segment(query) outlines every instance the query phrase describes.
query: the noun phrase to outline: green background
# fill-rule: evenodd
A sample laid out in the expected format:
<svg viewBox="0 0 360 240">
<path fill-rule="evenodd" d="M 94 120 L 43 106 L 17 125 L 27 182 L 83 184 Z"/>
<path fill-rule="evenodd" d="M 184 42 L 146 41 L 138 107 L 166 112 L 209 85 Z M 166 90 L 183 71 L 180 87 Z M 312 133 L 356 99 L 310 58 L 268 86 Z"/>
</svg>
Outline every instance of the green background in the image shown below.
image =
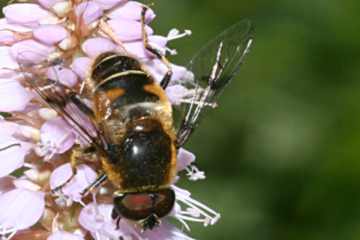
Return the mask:
<svg viewBox="0 0 360 240">
<path fill-rule="evenodd" d="M 359 1 L 346 1 L 324 0 L 313 1 L 205 0 L 157 0 L 154 7 L 158 16 L 153 25 L 158 32 L 166 34 L 168 29 L 175 27 L 182 29 L 190 28 L 193 32 L 191 38 L 175 42 L 170 45 L 178 49 L 179 56 L 171 59 L 177 63 L 184 63 L 205 42 L 227 27 L 243 18 L 251 19 L 255 27 L 255 41 L 251 52 L 248 56 L 240 74 L 225 91 L 219 100 L 220 107 L 206 116 L 187 147 L 197 155 L 198 164 L 207 174 L 207 180 L 193 183 L 183 180 L 180 184 L 191 190 L 193 196 L 221 212 L 222 218 L 217 225 L 205 228 L 198 224 L 193 224 L 190 235 L 198 239 L 285 240 L 305 239 L 310 240 L 347 240 L 360 238 L 360 96 L 359 92 L 360 84 L 360 5 Z"/>
</svg>

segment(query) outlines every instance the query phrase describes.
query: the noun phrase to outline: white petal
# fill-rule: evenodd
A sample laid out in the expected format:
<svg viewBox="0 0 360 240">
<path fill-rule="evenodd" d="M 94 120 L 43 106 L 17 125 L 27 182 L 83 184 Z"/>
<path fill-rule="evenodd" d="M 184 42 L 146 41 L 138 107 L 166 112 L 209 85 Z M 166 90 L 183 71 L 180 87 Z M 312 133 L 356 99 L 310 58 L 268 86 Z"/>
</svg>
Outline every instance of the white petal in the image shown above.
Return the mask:
<svg viewBox="0 0 360 240">
<path fill-rule="evenodd" d="M 10 51 L 10 47 L 2 46 L 0 46 L 0 57 L 1 55 L 0 62 L 0 73 L 2 73 L 4 71 L 14 70 L 19 68 L 19 65 L 12 56 Z"/>
<path fill-rule="evenodd" d="M 177 155 L 177 160 L 178 158 L 177 165 L 177 171 L 179 171 L 183 170 L 192 163 L 194 162 L 196 157 L 195 156 L 193 153 L 183 148 L 180 148 Z"/>
<path fill-rule="evenodd" d="M 194 239 L 188 236 L 187 236 L 180 230 L 174 226 L 170 224 L 165 221 L 163 221 L 160 226 L 157 227 L 149 231 L 145 231 L 142 235 L 143 239 L 154 240 L 160 239 L 163 240 L 194 240 Z"/>
<path fill-rule="evenodd" d="M 7 121 L 1 121 L 0 119 L 0 136 L 5 136 L 3 135 L 10 136 L 14 134 L 20 129 L 20 125 L 17 124 L 13 122 Z"/>
<path fill-rule="evenodd" d="M 13 79 L 4 79 L 0 78 L 0 99 L 2 99 L 2 101 L 0 101 L 0 111 L 5 112 L 19 111 L 23 111 L 31 99 L 32 99 L 33 95 L 22 86 L 17 80 Z"/>
<path fill-rule="evenodd" d="M 53 233 L 46 239 L 49 240 L 84 240 L 84 237 L 80 235 L 63 231 L 57 231 Z"/>
<path fill-rule="evenodd" d="M 61 117 L 59 117 L 49 120 L 43 124 L 40 130 L 41 134 L 41 142 L 46 145 L 49 145 L 54 147 L 54 149 L 53 149 L 55 153 L 60 153 L 60 154 L 65 152 L 71 148 L 75 142 L 75 135 L 70 128 Z"/>
<path fill-rule="evenodd" d="M 29 3 L 18 3 L 16 4 L 11 4 L 3 8 L 3 12 L 6 18 L 9 22 L 14 23 L 21 24 L 29 26 L 35 26 L 37 25 L 44 19 L 51 17 L 51 13 L 42 8 L 37 4 Z"/>
<path fill-rule="evenodd" d="M 93 169 L 86 165 L 82 164 L 77 167 L 77 172 L 75 176 L 72 180 L 62 188 L 62 192 L 67 196 L 73 200 L 78 202 L 82 199 L 81 193 L 92 183 L 96 180 L 97 174 Z M 66 164 L 62 165 L 55 169 L 52 174 L 50 178 L 50 189 L 54 189 L 59 186 L 66 182 L 72 175 L 71 163 Z"/>
<path fill-rule="evenodd" d="M 0 226 L 4 228 L 12 227 L 20 230 L 28 228 L 35 224 L 41 217 L 44 211 L 45 205 L 44 196 L 46 195 L 42 192 L 35 192 L 23 189 L 15 189 L 0 195 L 0 205 L 2 210 L 0 212 Z"/>
<path fill-rule="evenodd" d="M 111 204 L 97 204 L 92 203 L 83 208 L 80 213 L 79 218 L 79 222 L 82 227 L 89 231 L 94 238 L 100 237 L 100 239 L 107 240 L 120 239 L 121 236 L 124 239 L 141 239 L 139 233 L 136 232 L 134 228 L 129 222 L 124 219 L 120 220 L 120 228 L 116 230 L 116 226 L 111 216 L 113 205 Z M 132 236 L 136 236 L 135 238 Z"/>
<path fill-rule="evenodd" d="M 0 152 L 1 167 L 0 170 L 0 177 L 6 176 L 7 175 L 11 173 L 17 169 L 23 166 L 24 162 L 25 155 L 29 152 L 30 148 L 30 144 L 26 143 L 27 142 L 22 142 L 10 136 L 2 136 L 0 139 L 0 148 L 4 149 Z M 13 145 L 15 144 L 20 144 L 18 145 Z"/>
</svg>

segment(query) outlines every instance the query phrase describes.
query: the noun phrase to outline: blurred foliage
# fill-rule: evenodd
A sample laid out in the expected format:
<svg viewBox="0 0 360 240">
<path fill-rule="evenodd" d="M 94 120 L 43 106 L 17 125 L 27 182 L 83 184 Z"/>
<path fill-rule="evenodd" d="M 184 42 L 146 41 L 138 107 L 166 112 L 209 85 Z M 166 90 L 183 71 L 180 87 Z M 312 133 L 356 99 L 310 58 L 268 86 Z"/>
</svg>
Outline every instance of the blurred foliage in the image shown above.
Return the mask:
<svg viewBox="0 0 360 240">
<path fill-rule="evenodd" d="M 179 55 L 171 59 L 175 62 L 184 64 L 196 50 L 222 30 L 243 18 L 248 18 L 254 23 L 256 33 L 254 45 L 239 76 L 226 90 L 220 100 L 220 107 L 207 116 L 187 147 L 197 155 L 198 165 L 207 172 L 208 180 L 201 182 L 181 181 L 182 185 L 190 189 L 195 197 L 221 212 L 222 218 L 217 225 L 206 228 L 194 223 L 191 235 L 198 239 L 285 240 L 339 240 L 354 240 L 360 238 L 360 95 L 356 90 L 360 85 L 360 30 L 360 2 L 353 0 L 337 1 L 333 0 L 305 1 L 278 0 L 274 1 L 244 0 L 154 0 L 158 18 L 153 24 L 159 33 L 166 34 L 170 28 L 191 29 L 193 33 L 192 37 L 172 43 L 172 47 L 177 48 Z"/>
<path fill-rule="evenodd" d="M 360 30 L 360 3 L 354 0 L 344 1 L 309 1 L 207 0 L 186 0 L 179 1 L 157 0 L 154 7 L 159 17 L 152 26 L 165 35 L 169 28 L 190 29 L 194 32 L 191 38 L 174 42 L 171 46 L 178 49 L 179 55 L 172 60 L 182 64 L 208 40 L 227 27 L 243 18 L 251 19 L 255 27 L 255 42 L 238 78 L 233 81 L 220 99 L 220 107 L 205 118 L 187 147 L 197 155 L 198 164 L 207 174 L 207 181 L 191 183 L 182 180 L 182 185 L 191 189 L 193 196 L 205 202 L 222 213 L 222 218 L 216 226 L 205 228 L 194 223 L 191 235 L 198 239 L 287 240 L 305 239 L 309 240 L 354 239 L 360 238 L 360 118 L 360 95 L 357 90 L 360 86 Z"/>
</svg>

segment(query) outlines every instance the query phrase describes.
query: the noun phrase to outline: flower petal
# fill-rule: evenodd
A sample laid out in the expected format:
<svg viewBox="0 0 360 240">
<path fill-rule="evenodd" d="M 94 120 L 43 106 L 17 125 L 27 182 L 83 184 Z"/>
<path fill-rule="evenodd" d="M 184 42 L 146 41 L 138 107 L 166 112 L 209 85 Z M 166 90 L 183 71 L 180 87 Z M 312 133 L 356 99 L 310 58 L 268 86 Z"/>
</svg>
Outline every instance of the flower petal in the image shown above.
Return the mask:
<svg viewBox="0 0 360 240">
<path fill-rule="evenodd" d="M 141 239 L 139 234 L 136 232 L 134 228 L 129 222 L 124 219 L 121 220 L 119 228 L 118 230 L 111 216 L 112 214 L 113 204 L 99 204 L 91 203 L 84 207 L 81 211 L 79 217 L 79 221 L 80 225 L 91 233 L 94 239 L 99 237 L 104 240 L 119 239 L 122 237 L 124 239 Z"/>
<path fill-rule="evenodd" d="M 134 42 L 130 42 L 124 43 L 124 45 L 125 49 L 130 53 L 141 59 L 144 58 L 152 58 L 155 56 L 147 50 L 145 49 L 143 41 L 132 41 Z M 156 46 L 156 47 L 160 52 L 160 54 L 165 55 L 166 51 L 165 49 L 166 43 L 166 41 L 162 41 L 164 37 L 158 36 L 152 35 L 154 36 L 149 36 L 149 42 L 152 46 Z"/>
<path fill-rule="evenodd" d="M 48 70 L 47 74 L 48 78 L 53 80 L 58 81 L 64 85 L 70 87 L 72 87 L 76 85 L 78 81 L 78 76 L 70 69 L 59 66 L 55 66 L 55 67 L 48 68 Z"/>
<path fill-rule="evenodd" d="M 102 8 L 96 3 L 92 1 L 87 1 L 81 3 L 77 6 L 75 11 L 77 16 L 83 19 L 83 20 L 85 24 L 89 24 L 96 20 L 100 17 L 102 16 L 103 12 Z"/>
<path fill-rule="evenodd" d="M 30 227 L 36 223 L 41 217 L 44 211 L 45 207 L 45 203 L 44 199 L 45 195 L 43 192 L 36 192 L 24 189 L 15 189 L 0 195 L 0 206 L 2 206 L 2 209 L 0 213 L 0 226 L 4 228 L 12 227 L 21 230 Z"/>
<path fill-rule="evenodd" d="M 164 76 L 168 69 L 167 68 L 160 60 L 156 58 L 146 62 L 146 65 L 151 74 L 152 74 L 157 82 L 160 82 Z M 171 64 L 171 66 L 173 73 L 170 84 L 178 81 L 182 81 L 182 82 L 186 80 L 191 79 L 192 73 L 188 71 L 185 67 L 179 66 L 180 65 Z"/>
<path fill-rule="evenodd" d="M 0 77 L 0 98 L 3 99 L 0 103 L 0 111 L 5 112 L 20 111 L 24 110 L 27 105 L 32 98 L 34 96 L 24 88 L 17 80 L 13 79 L 1 79 Z"/>
<path fill-rule="evenodd" d="M 82 50 L 90 57 L 95 57 L 100 54 L 104 52 L 111 51 L 115 49 L 116 47 L 116 45 L 110 40 L 106 38 L 98 37 L 96 38 L 91 38 L 86 40 L 82 45 Z"/>
<path fill-rule="evenodd" d="M 110 20 L 107 22 L 114 32 L 119 38 L 120 40 L 125 42 L 128 41 L 133 41 L 138 40 L 142 38 L 141 23 L 137 21 L 121 19 L 112 19 L 114 20 Z M 144 30 L 149 34 L 147 35 L 152 35 L 153 31 L 150 27 L 146 25 Z"/>
<path fill-rule="evenodd" d="M 194 92 L 179 84 L 175 84 L 177 85 L 168 86 L 165 91 L 166 91 L 166 96 L 167 94 L 168 98 L 172 105 L 179 105 L 181 104 L 181 100 L 188 98 L 192 96 Z"/>
<path fill-rule="evenodd" d="M 14 185 L 19 189 L 24 189 L 36 192 L 41 190 L 41 187 L 38 185 L 24 178 L 19 178 L 14 180 Z"/>
<path fill-rule="evenodd" d="M 125 2 L 128 0 L 94 0 L 94 2 L 96 2 L 101 8 L 105 10 L 109 9 L 118 4 L 120 4 Z"/>
<path fill-rule="evenodd" d="M 195 156 L 193 153 L 183 148 L 180 148 L 177 155 L 177 171 L 179 171 L 183 170 L 192 163 L 194 162 L 196 157 Z"/>
<path fill-rule="evenodd" d="M 194 239 L 186 235 L 180 230 L 174 226 L 164 221 L 163 221 L 160 226 L 159 226 L 155 228 L 150 231 L 145 231 L 145 232 L 141 234 L 143 239 L 156 240 L 156 239 L 167 240 L 194 240 Z"/>
<path fill-rule="evenodd" d="M 43 124 L 40 130 L 41 134 L 41 142 L 46 145 L 50 145 L 50 146 L 55 148 L 53 149 L 55 153 L 61 154 L 65 152 L 71 148 L 75 142 L 75 135 L 70 128 L 61 117 L 57 117 L 48 121 Z"/>
<path fill-rule="evenodd" d="M 79 222 L 82 227 L 91 232 L 95 232 L 100 230 L 104 225 L 106 223 L 112 223 L 111 212 L 112 214 L 113 205 L 111 204 L 99 204 L 97 205 L 93 203 L 91 203 L 84 207 L 81 211 L 79 217 Z"/>
<path fill-rule="evenodd" d="M 78 202 L 82 199 L 81 193 L 92 183 L 96 180 L 97 176 L 96 172 L 88 166 L 84 164 L 77 166 L 77 172 L 74 178 L 67 184 L 62 188 L 62 192 L 67 196 L 73 200 Z M 71 163 L 66 164 L 62 165 L 55 169 L 52 174 L 50 178 L 50 189 L 54 189 L 66 182 L 72 175 Z"/>
<path fill-rule="evenodd" d="M 9 23 L 15 23 L 24 25 L 29 26 L 37 26 L 41 20 L 51 17 L 51 14 L 47 11 L 39 6 L 38 4 L 28 3 L 17 3 L 15 4 L 11 4 L 3 8 L 3 12 L 5 16 Z"/>
<path fill-rule="evenodd" d="M 60 0 L 38 0 L 38 1 L 42 7 L 43 5 L 43 7 L 48 9 L 50 8 L 58 2 L 62 1 Z"/>
<path fill-rule="evenodd" d="M 0 57 L 1 55 L 0 62 L 0 77 L 10 77 L 14 75 L 14 71 L 11 71 L 19 68 L 19 65 L 12 56 L 11 53 L 11 48 L 9 47 L 4 46 L 0 46 Z"/>
<path fill-rule="evenodd" d="M 21 126 L 16 123 L 8 121 L 0 120 L 0 136 L 11 136 L 16 133 L 16 132 L 20 130 Z"/>
<path fill-rule="evenodd" d="M 108 17 L 114 19 L 125 19 L 129 20 L 140 21 L 141 19 L 141 13 L 144 6 L 144 5 L 136 1 L 129 1 L 126 3 L 116 8 L 108 14 Z M 156 16 L 153 10 L 148 8 L 146 12 L 145 19 L 145 21 L 147 24 L 151 22 Z"/>
<path fill-rule="evenodd" d="M 2 136 L 0 140 L 0 148 L 3 149 L 0 153 L 1 166 L 0 171 L 0 177 L 6 176 L 7 175 L 11 173 L 17 169 L 23 166 L 24 162 L 25 155 L 29 152 L 30 148 L 30 144 L 26 143 L 27 142 L 22 142 L 12 137 L 8 136 Z"/>
<path fill-rule="evenodd" d="M 16 39 L 15 34 L 11 31 L 5 30 L 1 30 L 0 33 L 0 44 L 3 45 L 8 45 L 13 43 Z"/>
<path fill-rule="evenodd" d="M 84 240 L 84 237 L 78 234 L 71 233 L 63 231 L 57 231 L 53 233 L 46 239 L 49 240 Z"/>
<path fill-rule="evenodd" d="M 53 45 L 61 41 L 67 37 L 68 33 L 65 28 L 59 25 L 42 25 L 34 30 L 33 33 L 35 39 L 39 40 L 39 41 L 48 45 Z"/>
<path fill-rule="evenodd" d="M 26 64 L 38 64 L 45 60 L 47 60 L 48 56 L 56 49 L 54 47 L 48 46 L 40 43 L 34 40 L 25 40 L 16 43 L 10 48 L 11 54 L 14 59 L 19 63 Z"/>
<path fill-rule="evenodd" d="M 27 32 L 31 32 L 33 30 L 30 28 L 19 24 L 13 23 L 9 23 L 6 18 L 2 18 L 1 20 L 0 18 L 0 29 L 5 30 L 11 30 L 15 32 L 23 33 Z"/>
<path fill-rule="evenodd" d="M 73 62 L 71 66 L 72 70 L 82 79 L 85 79 L 89 68 L 92 62 L 93 61 L 89 58 L 85 57 L 77 57 Z"/>
</svg>

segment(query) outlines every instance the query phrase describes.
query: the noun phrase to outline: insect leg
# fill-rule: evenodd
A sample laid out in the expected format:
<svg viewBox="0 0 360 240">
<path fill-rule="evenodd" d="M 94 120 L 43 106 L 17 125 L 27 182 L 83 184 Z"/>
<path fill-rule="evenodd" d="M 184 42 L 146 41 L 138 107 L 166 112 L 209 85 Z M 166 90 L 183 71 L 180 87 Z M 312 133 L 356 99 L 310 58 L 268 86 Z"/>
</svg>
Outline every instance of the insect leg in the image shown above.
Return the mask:
<svg viewBox="0 0 360 240">
<path fill-rule="evenodd" d="M 13 143 L 15 144 L 11 144 L 2 148 L 0 148 L 0 151 L 4 151 L 13 147 L 21 147 L 21 144 L 19 143 Z"/>
<path fill-rule="evenodd" d="M 110 26 L 108 25 L 104 19 L 101 19 L 99 25 L 99 29 L 111 38 L 120 48 L 123 53 L 127 53 L 127 52 L 124 46 L 122 41 L 119 38 L 114 32 Z"/>
<path fill-rule="evenodd" d="M 161 87 L 165 90 L 170 81 L 173 74 L 172 68 L 170 63 L 168 59 L 163 55 L 162 55 L 160 51 L 154 47 L 149 43 L 148 35 L 145 28 L 145 18 L 146 12 L 148 8 L 144 6 L 141 13 L 141 25 L 143 42 L 145 49 L 152 53 L 153 54 L 159 59 L 160 59 L 167 68 L 168 69 L 160 83 Z"/>
<path fill-rule="evenodd" d="M 195 125 L 185 122 L 183 122 L 183 123 L 178 131 L 177 135 L 176 146 L 178 148 L 182 147 L 187 141 L 192 133 L 195 127 Z"/>
<path fill-rule="evenodd" d="M 72 174 L 70 178 L 62 184 L 53 189 L 52 192 L 54 193 L 61 190 L 61 189 L 73 180 L 77 173 L 77 168 L 76 168 L 80 163 L 85 161 L 92 158 L 91 157 L 95 152 L 96 154 L 96 149 L 94 146 L 90 146 L 83 149 L 83 148 L 78 147 L 73 150 L 70 157 L 70 161 Z"/>
<path fill-rule="evenodd" d="M 70 159 L 71 159 L 70 163 L 71 165 L 71 169 L 72 173 L 70 178 L 63 183 L 52 190 L 52 193 L 57 193 L 55 192 L 61 191 L 61 189 L 73 180 L 77 173 L 77 163 L 78 159 L 81 155 L 81 151 L 78 151 L 74 150 L 71 155 Z"/>
<path fill-rule="evenodd" d="M 97 188 L 103 183 L 107 180 L 107 176 L 103 173 L 99 175 L 96 180 L 87 187 L 81 194 L 83 196 L 85 196 L 95 189 Z"/>
</svg>

